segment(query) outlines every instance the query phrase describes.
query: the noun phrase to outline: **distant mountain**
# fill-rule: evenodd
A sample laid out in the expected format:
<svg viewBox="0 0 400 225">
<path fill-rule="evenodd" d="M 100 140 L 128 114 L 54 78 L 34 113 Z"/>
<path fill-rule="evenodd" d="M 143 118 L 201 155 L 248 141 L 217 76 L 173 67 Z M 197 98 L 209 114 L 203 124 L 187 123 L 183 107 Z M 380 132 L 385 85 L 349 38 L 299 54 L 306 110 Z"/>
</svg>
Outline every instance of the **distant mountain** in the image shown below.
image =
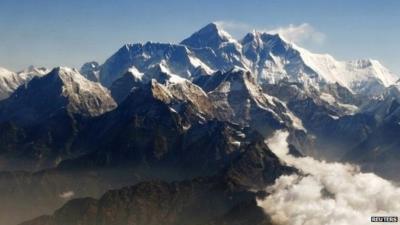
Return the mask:
<svg viewBox="0 0 400 225">
<path fill-rule="evenodd" d="M 31 66 L 26 69 L 17 73 L 13 72 L 10 71 L 4 68 L 0 68 L 0 100 L 2 100 L 7 98 L 20 86 L 29 82 L 34 77 L 39 76 L 43 76 L 43 75 L 48 73 L 49 71 L 45 68 L 38 68 Z"/>
<path fill-rule="evenodd" d="M 179 45 L 154 43 L 126 45 L 106 61 L 100 68 L 100 81 L 107 87 L 111 86 L 112 82 L 121 77 L 132 67 L 142 73 L 146 73 L 148 69 L 156 64 L 162 64 L 173 73 L 189 79 L 196 77 L 196 69 L 201 68 L 209 74 L 215 71 L 228 71 L 235 67 L 239 67 L 252 72 L 257 82 L 261 83 L 276 83 L 283 79 L 304 84 L 307 87 L 312 87 L 318 90 L 329 84 L 338 84 L 356 94 L 361 94 L 369 96 L 375 96 L 381 94 L 385 88 L 395 83 L 399 78 L 375 60 L 338 61 L 329 55 L 315 54 L 287 41 L 277 34 L 254 32 L 247 34 L 242 40 L 237 41 L 219 26 L 217 24 L 211 23 L 184 40 Z"/>
</svg>

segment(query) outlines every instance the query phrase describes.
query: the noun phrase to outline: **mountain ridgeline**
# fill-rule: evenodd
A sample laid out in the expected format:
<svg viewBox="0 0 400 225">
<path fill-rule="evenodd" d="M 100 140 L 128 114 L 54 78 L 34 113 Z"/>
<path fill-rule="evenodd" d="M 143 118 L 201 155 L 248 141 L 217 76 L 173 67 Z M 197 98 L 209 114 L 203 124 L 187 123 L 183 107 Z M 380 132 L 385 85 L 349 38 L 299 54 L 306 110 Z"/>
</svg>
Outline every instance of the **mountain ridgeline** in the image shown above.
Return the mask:
<svg viewBox="0 0 400 225">
<path fill-rule="evenodd" d="M 0 69 L 0 208 L 0 225 L 20 224 L 29 225 L 148 225 L 209 224 L 266 225 L 273 223 L 257 204 L 256 200 L 265 197 L 265 187 L 272 184 L 280 175 L 300 173 L 295 169 L 286 165 L 269 149 L 267 141 L 277 130 L 289 131 L 288 141 L 291 153 L 297 156 L 309 156 L 330 161 L 342 161 L 356 163 L 363 169 L 394 180 L 400 180 L 396 172 L 400 167 L 400 143 L 396 135 L 400 128 L 400 89 L 399 78 L 375 60 L 338 61 L 329 55 L 315 54 L 287 41 L 279 35 L 252 31 L 240 40 L 236 40 L 215 23 L 211 23 L 177 44 L 152 43 L 126 44 L 102 64 L 95 62 L 85 63 L 80 70 L 61 67 L 50 70 L 32 67 L 17 73 Z"/>
</svg>

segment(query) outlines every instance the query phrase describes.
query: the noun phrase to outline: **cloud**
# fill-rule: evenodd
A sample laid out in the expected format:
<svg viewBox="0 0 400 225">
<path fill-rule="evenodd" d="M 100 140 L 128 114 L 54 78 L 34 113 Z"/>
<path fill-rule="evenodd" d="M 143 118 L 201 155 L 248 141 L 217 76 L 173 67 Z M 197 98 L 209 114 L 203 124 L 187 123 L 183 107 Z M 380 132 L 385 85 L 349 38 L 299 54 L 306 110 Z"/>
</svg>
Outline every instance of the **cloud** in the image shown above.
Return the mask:
<svg viewBox="0 0 400 225">
<path fill-rule="evenodd" d="M 266 30 L 267 33 L 279 34 L 289 41 L 297 43 L 301 43 L 307 41 L 311 41 L 318 44 L 322 44 L 326 38 L 325 34 L 322 33 L 316 30 L 314 27 L 307 23 L 303 23 L 299 25 L 295 25 L 291 24 L 287 26 L 275 28 L 270 30 Z"/>
<path fill-rule="evenodd" d="M 308 225 L 350 225 L 352 224 L 363 225 L 371 224 L 370 220 L 371 216 L 400 216 L 400 188 L 390 182 L 371 173 L 364 173 L 360 172 L 359 168 L 349 164 L 335 163 L 328 163 L 323 161 L 319 161 L 309 157 L 296 158 L 288 154 L 288 146 L 286 141 L 288 134 L 287 132 L 278 131 L 271 139 L 267 140 L 268 146 L 275 152 L 278 157 L 286 163 L 299 169 L 303 173 L 298 175 L 282 176 L 276 180 L 275 184 L 267 188 L 268 197 L 263 200 L 259 200 L 258 203 L 272 218 L 275 223 L 282 225 L 295 225 L 299 224 Z"/>
<path fill-rule="evenodd" d="M 311 42 L 317 44 L 323 44 L 326 38 L 325 34 L 317 30 L 311 25 L 307 23 L 303 23 L 298 25 L 290 24 L 288 26 L 274 27 L 271 28 L 259 27 L 258 28 L 245 23 L 234 21 L 216 21 L 215 23 L 220 26 L 224 29 L 230 32 L 235 33 L 242 33 L 249 32 L 255 30 L 262 32 L 266 32 L 271 34 L 275 34 L 279 33 L 282 37 L 288 41 L 292 42 L 297 43 Z"/>
</svg>

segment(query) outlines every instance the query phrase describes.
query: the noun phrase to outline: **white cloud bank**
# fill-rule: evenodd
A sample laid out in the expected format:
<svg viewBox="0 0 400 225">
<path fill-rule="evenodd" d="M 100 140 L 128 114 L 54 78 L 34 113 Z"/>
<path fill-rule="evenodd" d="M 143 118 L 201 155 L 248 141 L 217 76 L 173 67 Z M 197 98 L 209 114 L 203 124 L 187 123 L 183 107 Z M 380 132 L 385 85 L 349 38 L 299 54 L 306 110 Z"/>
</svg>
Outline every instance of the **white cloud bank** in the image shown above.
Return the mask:
<svg viewBox="0 0 400 225">
<path fill-rule="evenodd" d="M 267 188 L 267 192 L 271 194 L 265 199 L 257 202 L 272 218 L 274 222 L 281 225 L 371 225 L 370 220 L 371 216 L 400 216 L 400 188 L 395 186 L 390 182 L 371 173 L 361 173 L 358 168 L 352 165 L 339 163 L 328 163 L 323 161 L 319 161 L 309 157 L 296 158 L 288 154 L 287 132 L 279 131 L 270 139 L 266 142 L 271 149 L 280 159 L 302 171 L 306 175 L 297 175 L 283 176 L 277 179 L 275 184 Z"/>
</svg>

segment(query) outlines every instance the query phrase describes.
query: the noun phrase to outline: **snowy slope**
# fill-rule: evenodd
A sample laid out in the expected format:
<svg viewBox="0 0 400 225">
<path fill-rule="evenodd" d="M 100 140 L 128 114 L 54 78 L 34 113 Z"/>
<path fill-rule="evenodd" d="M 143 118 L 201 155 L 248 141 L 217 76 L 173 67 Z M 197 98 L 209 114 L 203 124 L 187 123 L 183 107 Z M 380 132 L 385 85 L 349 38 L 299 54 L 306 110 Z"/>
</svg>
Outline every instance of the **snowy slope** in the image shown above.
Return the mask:
<svg viewBox="0 0 400 225">
<path fill-rule="evenodd" d="M 0 100 L 2 100 L 6 98 L 14 91 L 24 82 L 22 78 L 17 75 L 17 74 L 6 69 L 0 67 Z"/>
</svg>

